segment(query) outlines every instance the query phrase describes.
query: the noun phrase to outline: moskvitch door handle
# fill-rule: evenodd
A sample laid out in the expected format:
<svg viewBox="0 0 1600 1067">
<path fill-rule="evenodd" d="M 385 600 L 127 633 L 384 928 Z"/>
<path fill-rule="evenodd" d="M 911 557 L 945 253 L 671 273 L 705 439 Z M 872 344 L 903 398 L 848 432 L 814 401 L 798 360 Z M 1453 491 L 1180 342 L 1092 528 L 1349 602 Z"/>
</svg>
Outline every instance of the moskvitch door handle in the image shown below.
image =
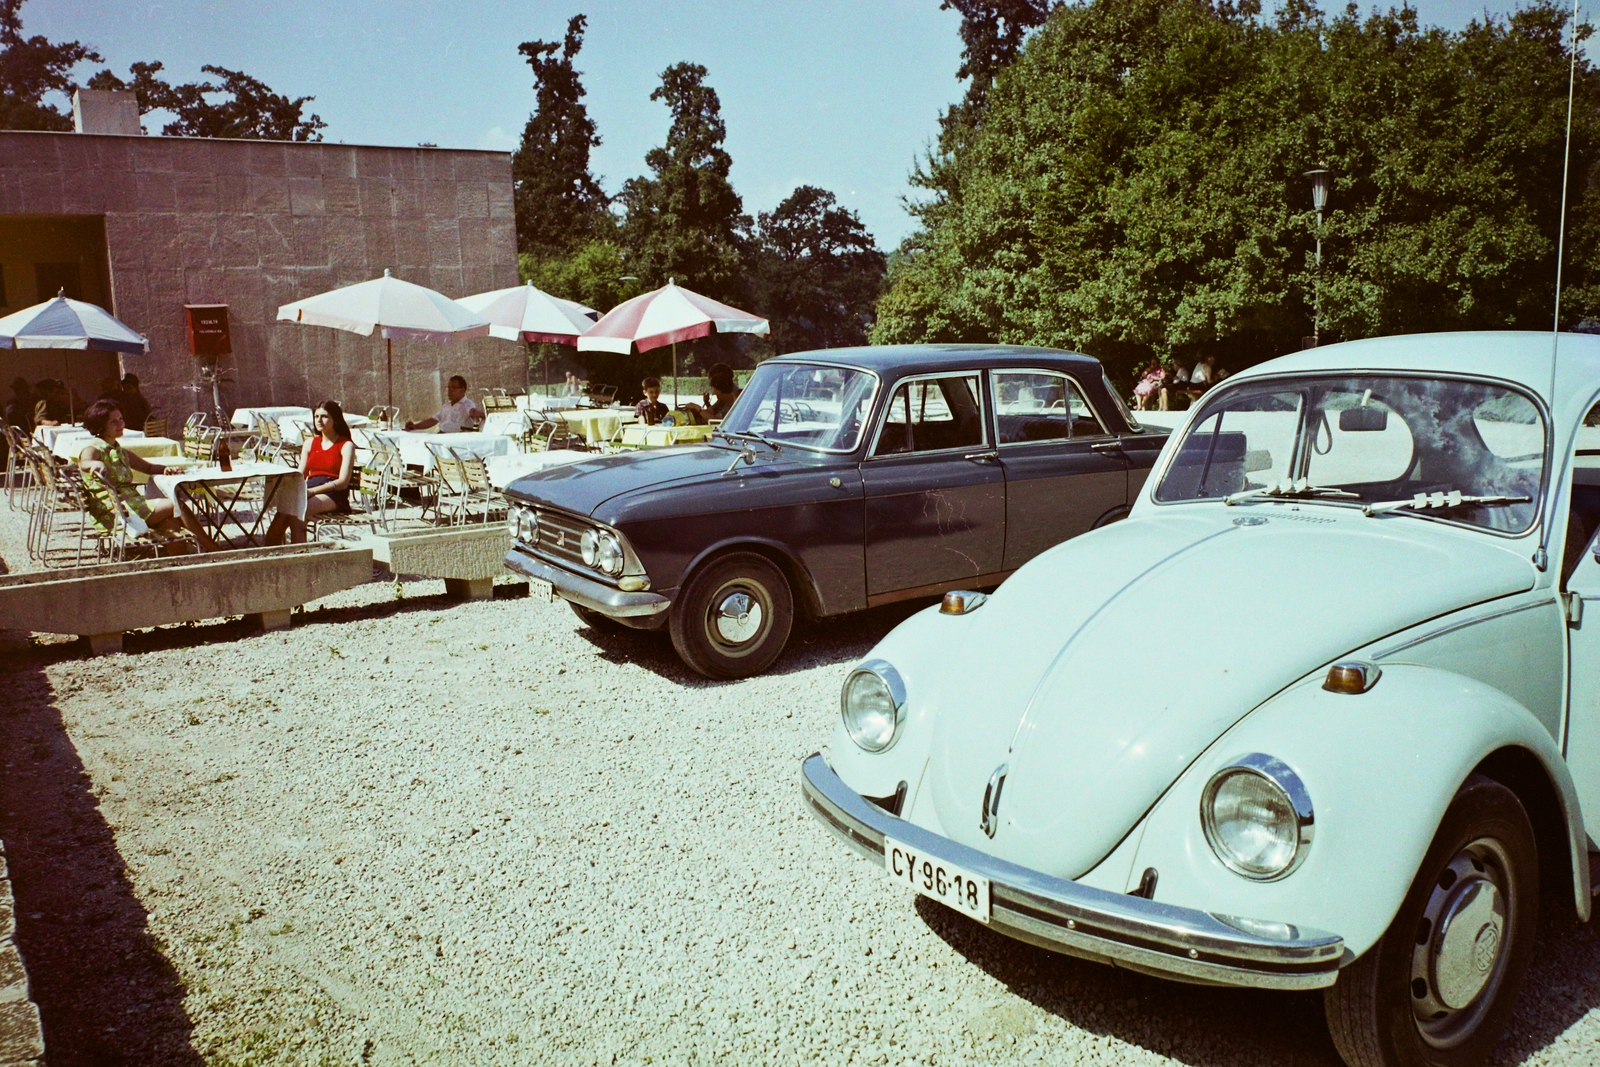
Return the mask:
<svg viewBox="0 0 1600 1067">
<path fill-rule="evenodd" d="M 985 462 L 994 460 L 998 458 L 997 450 L 964 454 L 963 459 L 976 462 Z"/>
<path fill-rule="evenodd" d="M 1091 450 L 1096 453 L 1103 454 L 1119 454 L 1124 451 L 1120 440 L 1114 440 L 1105 442 L 1098 442 L 1091 445 Z"/>
</svg>

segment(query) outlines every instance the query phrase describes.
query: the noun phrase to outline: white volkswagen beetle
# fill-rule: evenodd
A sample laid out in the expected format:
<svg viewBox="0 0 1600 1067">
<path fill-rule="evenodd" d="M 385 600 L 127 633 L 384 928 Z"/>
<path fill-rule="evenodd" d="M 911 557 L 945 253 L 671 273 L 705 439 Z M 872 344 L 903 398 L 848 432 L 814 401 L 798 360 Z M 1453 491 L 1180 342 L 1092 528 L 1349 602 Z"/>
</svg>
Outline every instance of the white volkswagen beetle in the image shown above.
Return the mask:
<svg viewBox="0 0 1600 1067">
<path fill-rule="evenodd" d="M 1600 338 L 1515 332 L 1397 337 L 1336 345 L 1284 357 L 1237 375 L 1206 395 L 1164 448 L 1129 518 L 1037 556 L 989 596 L 956 593 L 897 627 L 846 678 L 832 748 L 803 762 L 803 793 L 825 824 L 894 880 L 1025 942 L 1179 980 L 1278 989 L 1322 988 L 1335 1045 L 1351 1066 L 1480 1063 L 1503 1031 L 1531 957 L 1542 883 L 1586 920 L 1591 906 L 1591 837 L 1600 837 L 1600 606 L 1585 625 L 1583 605 L 1600 597 Z"/>
</svg>

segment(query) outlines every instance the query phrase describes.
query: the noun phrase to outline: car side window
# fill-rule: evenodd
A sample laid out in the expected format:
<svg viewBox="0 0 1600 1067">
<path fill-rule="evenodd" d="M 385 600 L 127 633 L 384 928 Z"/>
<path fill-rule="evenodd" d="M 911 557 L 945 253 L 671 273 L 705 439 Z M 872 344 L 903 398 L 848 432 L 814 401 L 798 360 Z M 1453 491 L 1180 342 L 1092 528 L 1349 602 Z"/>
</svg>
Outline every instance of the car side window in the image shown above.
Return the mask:
<svg viewBox="0 0 1600 1067">
<path fill-rule="evenodd" d="M 1064 374 L 1035 371 L 994 371 L 993 377 L 997 406 L 999 441 L 1001 445 L 1050 440 L 1062 440 L 1106 435 L 1106 431 L 1075 382 Z"/>
<path fill-rule="evenodd" d="M 937 451 L 947 449 L 980 446 L 984 443 L 985 434 L 978 373 L 908 381 L 897 387 L 890 400 L 874 454 L 880 456 Z"/>
</svg>

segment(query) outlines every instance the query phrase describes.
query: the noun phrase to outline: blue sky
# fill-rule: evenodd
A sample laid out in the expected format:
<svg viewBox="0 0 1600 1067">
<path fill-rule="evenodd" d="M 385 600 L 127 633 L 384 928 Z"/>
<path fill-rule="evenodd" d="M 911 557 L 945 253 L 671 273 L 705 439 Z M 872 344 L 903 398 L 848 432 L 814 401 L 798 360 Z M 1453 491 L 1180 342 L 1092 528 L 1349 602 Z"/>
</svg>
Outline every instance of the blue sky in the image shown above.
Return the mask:
<svg viewBox="0 0 1600 1067">
<path fill-rule="evenodd" d="M 938 114 L 960 95 L 958 17 L 932 0 L 537 0 L 464 3 L 439 0 L 277 0 L 267 5 L 209 0 L 32 0 L 23 9 L 25 31 L 94 45 L 120 75 L 136 60 L 161 59 L 173 81 L 198 78 L 205 63 L 243 70 L 289 96 L 313 95 L 328 140 L 356 143 L 512 149 L 532 106 L 531 75 L 515 48 L 524 40 L 559 39 L 571 14 L 589 15 L 587 42 L 578 62 L 603 143 L 594 155 L 594 169 L 610 192 L 644 169 L 644 153 L 665 138 L 666 108 L 648 99 L 662 69 L 682 59 L 704 64 L 722 100 L 735 183 L 750 213 L 771 208 L 798 184 L 822 185 L 855 210 L 885 249 L 893 248 L 912 226 L 901 205 L 908 172 L 936 131 Z M 1508 4 L 1448 0 L 1419 0 L 1422 21 L 1454 28 Z"/>
</svg>

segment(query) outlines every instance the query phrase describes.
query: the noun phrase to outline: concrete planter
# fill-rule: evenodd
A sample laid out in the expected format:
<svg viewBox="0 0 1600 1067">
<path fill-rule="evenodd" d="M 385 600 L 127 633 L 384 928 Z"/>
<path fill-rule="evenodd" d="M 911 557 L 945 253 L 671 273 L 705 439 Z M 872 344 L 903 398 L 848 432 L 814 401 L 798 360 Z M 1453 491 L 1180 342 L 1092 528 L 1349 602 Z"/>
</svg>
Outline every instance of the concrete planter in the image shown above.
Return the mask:
<svg viewBox="0 0 1600 1067">
<path fill-rule="evenodd" d="M 124 630 L 238 615 L 258 616 L 263 629 L 287 628 L 293 607 L 371 580 L 371 550 L 308 544 L 229 551 L 0 577 L 0 624 L 9 629 L 88 636 L 95 653 L 119 651 Z"/>
<path fill-rule="evenodd" d="M 505 573 L 504 558 L 511 545 L 511 536 L 504 523 L 491 523 L 363 537 L 363 543 L 372 546 L 373 558 L 386 565 L 395 574 L 411 574 L 444 579 L 449 594 L 465 599 L 488 599 L 492 594 L 493 578 Z"/>
</svg>

